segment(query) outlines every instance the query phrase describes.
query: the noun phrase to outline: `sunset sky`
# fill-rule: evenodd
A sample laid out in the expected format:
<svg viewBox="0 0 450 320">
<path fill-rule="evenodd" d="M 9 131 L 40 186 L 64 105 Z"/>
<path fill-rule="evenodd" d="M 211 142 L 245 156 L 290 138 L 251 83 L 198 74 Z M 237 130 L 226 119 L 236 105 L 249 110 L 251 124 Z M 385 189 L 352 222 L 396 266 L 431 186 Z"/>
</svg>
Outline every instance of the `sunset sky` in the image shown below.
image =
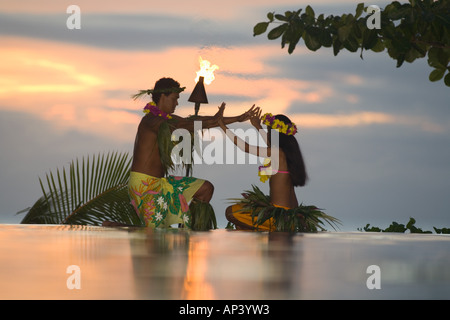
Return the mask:
<svg viewBox="0 0 450 320">
<path fill-rule="evenodd" d="M 300 9 L 310 4 L 317 13 L 331 14 L 354 13 L 358 1 L 315 0 L 189 1 L 166 0 L 90 1 L 32 0 L 10 1 L 1 0 L 0 8 L 0 223 L 19 223 L 23 216 L 15 213 L 32 205 L 41 195 L 38 177 L 67 165 L 72 159 L 112 151 L 131 152 L 145 100 L 134 101 L 129 97 L 139 90 L 151 88 L 160 77 L 169 76 L 179 81 L 187 90 L 181 95 L 176 113 L 185 117 L 193 113 L 193 104 L 187 100 L 195 85 L 194 81 L 201 57 L 219 66 L 213 83 L 206 86 L 209 103 L 201 106 L 200 115 L 213 115 L 222 101 L 226 102 L 225 116 L 239 115 L 256 103 L 265 112 L 286 114 L 300 128 L 297 137 L 305 159 L 310 180 L 306 186 L 296 190 L 299 202 L 316 205 L 343 222 L 341 229 L 353 231 L 368 224 L 386 227 L 393 221 L 406 224 L 412 216 L 420 228 L 450 227 L 450 92 L 443 82 L 432 83 L 427 79 L 431 69 L 424 58 L 396 69 L 396 62 L 383 53 L 364 52 L 362 60 L 357 53 L 342 52 L 335 58 L 330 48 L 322 48 L 316 52 L 307 51 L 302 40 L 292 55 L 280 47 L 279 41 L 268 41 L 266 35 L 253 37 L 253 25 L 266 19 L 266 13 Z M 226 225 L 224 214 L 228 198 L 235 198 L 254 184 L 268 192 L 268 184 L 259 183 L 256 165 L 196 165 L 193 176 L 210 180 L 216 186 L 212 202 L 221 228 Z M 70 15 L 65 10 L 74 3 L 81 8 L 81 29 L 67 29 L 66 22 Z M 370 1 L 382 8 L 391 1 Z M 248 128 L 248 124 L 234 124 L 233 128 Z"/>
</svg>

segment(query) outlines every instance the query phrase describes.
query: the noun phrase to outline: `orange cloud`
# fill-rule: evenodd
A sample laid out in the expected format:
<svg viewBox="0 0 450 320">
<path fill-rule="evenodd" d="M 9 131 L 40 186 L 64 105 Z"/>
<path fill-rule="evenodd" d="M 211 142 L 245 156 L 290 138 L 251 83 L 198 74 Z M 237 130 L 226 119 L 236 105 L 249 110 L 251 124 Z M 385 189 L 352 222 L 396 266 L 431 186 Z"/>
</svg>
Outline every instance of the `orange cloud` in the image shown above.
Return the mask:
<svg viewBox="0 0 450 320">
<path fill-rule="evenodd" d="M 195 84 L 194 80 L 199 67 L 198 60 L 199 55 L 220 67 L 214 82 L 206 87 L 208 95 L 231 95 L 244 97 L 244 101 L 235 101 L 227 105 L 227 115 L 239 114 L 250 107 L 248 100 L 271 112 L 283 112 L 295 101 L 302 101 L 306 103 L 316 103 L 333 94 L 333 90 L 317 83 L 288 79 L 276 78 L 277 69 L 266 65 L 264 60 L 279 53 L 279 49 L 269 45 L 252 46 L 236 48 L 215 48 L 199 49 L 195 47 L 172 48 L 159 52 L 110 50 L 33 39 L 1 37 L 3 49 L 0 55 L 0 69 L 4 76 L 1 81 L 0 102 L 2 108 L 11 108 L 17 111 L 28 112 L 57 123 L 60 128 L 76 128 L 121 139 L 132 139 L 136 125 L 140 115 L 140 111 L 145 101 L 133 101 L 129 96 L 141 89 L 151 88 L 156 80 L 163 76 L 172 76 L 187 88 L 180 99 L 180 106 L 177 113 L 187 115 L 194 111 L 190 104 L 186 101 Z M 221 101 L 210 101 L 209 105 L 202 106 L 201 110 L 202 114 L 214 114 Z"/>
<path fill-rule="evenodd" d="M 284 78 L 276 67 L 269 65 L 266 61 L 280 54 L 279 48 L 270 44 L 239 47 L 221 48 L 172 47 L 163 51 L 136 51 L 114 50 L 25 38 L 1 37 L 2 47 L 0 54 L 0 108 L 31 113 L 55 124 L 62 130 L 74 129 L 124 141 L 132 142 L 145 100 L 132 101 L 131 95 L 142 89 L 152 88 L 155 81 L 164 76 L 175 77 L 186 89 L 180 99 L 177 114 L 185 116 L 193 113 L 193 105 L 187 100 L 195 85 L 194 79 L 199 68 L 198 56 L 202 57 L 219 66 L 214 83 L 205 87 L 211 103 L 202 106 L 200 113 L 204 115 L 214 115 L 221 101 L 213 101 L 213 96 L 227 96 L 242 97 L 242 100 L 233 100 L 227 104 L 225 115 L 239 115 L 256 103 L 264 112 L 285 113 L 293 107 L 300 113 L 304 104 L 324 103 L 338 97 L 354 104 L 358 102 L 358 96 L 341 93 L 332 86 L 332 82 L 309 81 Z M 371 112 L 359 112 L 348 115 L 304 114 L 295 117 L 301 126 L 321 128 L 339 126 L 354 126 L 378 123 L 394 123 L 394 117 L 388 114 Z M 349 75 L 346 81 L 355 84 L 364 83 L 364 79 Z M 401 120 L 406 124 L 417 123 L 411 120 Z M 435 128 L 431 122 L 422 128 Z"/>
<path fill-rule="evenodd" d="M 290 119 L 301 127 L 316 128 L 339 127 L 351 127 L 374 124 L 380 124 L 395 123 L 397 119 L 393 116 L 388 114 L 375 112 L 355 112 L 357 113 L 345 114 L 338 114 L 334 115 L 326 114 L 315 114 L 311 113 L 307 114 L 297 114 Z"/>
<path fill-rule="evenodd" d="M 419 117 L 389 114 L 380 112 L 353 112 L 355 113 L 341 114 L 316 114 L 312 113 L 298 114 L 289 117 L 292 121 L 301 127 L 306 128 L 313 128 L 317 129 L 321 128 L 344 127 L 353 127 L 370 125 L 375 124 L 391 124 L 403 126 L 413 126 L 427 132 L 442 133 L 446 131 L 447 129 L 445 125 L 441 125 L 432 121 L 426 117 Z"/>
<path fill-rule="evenodd" d="M 221 50 L 200 50 L 194 47 L 174 48 L 159 52 L 109 50 L 57 43 L 33 39 L 2 37 L 2 50 L 0 54 L 0 68 L 3 76 L 1 81 L 0 102 L 1 108 L 5 108 L 32 113 L 45 119 L 57 122 L 60 128 L 76 128 L 100 134 L 112 135 L 116 138 L 130 139 L 135 130 L 130 130 L 131 125 L 135 126 L 144 101 L 132 101 L 130 95 L 141 89 L 151 88 L 156 80 L 163 76 L 172 76 L 187 88 L 180 101 L 180 112 L 190 114 L 192 110 L 181 105 L 186 101 L 195 84 L 194 80 L 198 67 L 198 56 L 202 54 L 216 64 L 221 64 L 224 75 L 218 73 L 214 82 L 206 88 L 209 95 L 217 94 L 238 95 L 254 98 L 256 103 L 276 101 L 276 95 L 285 97 L 273 104 L 280 108 L 285 108 L 289 102 L 300 97 L 295 88 L 291 88 L 293 80 L 282 80 L 276 81 L 265 78 L 258 80 L 240 78 L 240 74 L 257 75 L 264 75 L 266 71 L 262 60 L 275 52 L 271 49 L 263 46 Z M 202 109 L 203 113 L 209 106 L 214 114 L 219 103 L 211 100 L 211 105 Z M 308 84 L 297 82 L 300 89 Z M 241 106 L 239 102 L 235 105 Z"/>
</svg>

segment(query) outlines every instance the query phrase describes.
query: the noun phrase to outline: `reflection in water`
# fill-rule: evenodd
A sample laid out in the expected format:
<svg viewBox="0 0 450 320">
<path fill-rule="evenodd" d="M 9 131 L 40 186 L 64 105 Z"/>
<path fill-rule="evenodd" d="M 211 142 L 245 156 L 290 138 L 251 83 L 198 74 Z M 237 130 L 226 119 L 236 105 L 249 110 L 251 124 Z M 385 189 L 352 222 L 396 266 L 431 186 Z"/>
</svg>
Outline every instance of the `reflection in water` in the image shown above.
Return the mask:
<svg viewBox="0 0 450 320">
<path fill-rule="evenodd" d="M 189 232 L 181 229 L 171 229 L 167 230 L 151 229 L 142 229 L 136 233 L 140 236 L 130 239 L 133 266 L 132 270 L 137 296 L 143 299 L 164 299 L 179 298 L 180 294 L 183 290 L 183 280 L 186 272 L 187 260 L 187 254 L 189 246 Z"/>
<path fill-rule="evenodd" d="M 289 299 L 295 291 L 299 291 L 301 289 L 299 281 L 299 275 L 301 271 L 300 265 L 297 265 L 296 261 L 301 261 L 301 250 L 295 247 L 294 237 L 300 237 L 291 233 L 282 232 L 276 233 L 270 233 L 268 236 L 268 242 L 266 254 L 267 256 L 267 262 L 271 266 L 267 273 L 276 275 L 273 280 L 265 283 L 265 290 L 270 292 L 279 299 Z"/>
<path fill-rule="evenodd" d="M 208 257 L 209 245 L 207 240 L 201 239 L 199 240 L 194 240 L 190 242 L 188 254 L 188 261 L 185 279 L 184 280 L 184 288 L 182 298 L 185 299 L 214 299 L 214 292 L 211 286 L 207 281 L 206 277 L 208 270 Z"/>
<path fill-rule="evenodd" d="M 138 296 L 153 299 L 278 299 L 289 298 L 296 289 L 300 271 L 298 252 L 296 257 L 294 250 L 298 250 L 293 239 L 299 237 L 292 234 L 282 233 L 273 234 L 218 230 L 211 232 L 191 232 L 178 229 L 164 231 L 156 230 L 149 230 L 145 239 L 133 239 L 132 244 L 133 262 L 136 288 Z"/>
<path fill-rule="evenodd" d="M 66 226 L 0 225 L 0 298 L 5 299 L 89 299 L 93 298 L 118 299 L 128 299 L 133 298 L 133 283 L 130 272 L 130 252 L 126 233 L 96 227 L 78 226 Z M 68 289 L 67 281 L 71 274 L 67 274 L 67 268 L 72 265 L 80 267 L 81 289 Z"/>
<path fill-rule="evenodd" d="M 438 235 L 407 235 L 356 233 L 291 234 L 218 230 L 206 232 L 194 232 L 181 229 L 165 230 L 151 230 L 139 228 L 120 228 L 14 225 L 0 225 L 0 299 L 237 299 L 412 299 L 417 298 L 450 299 L 450 237 Z M 367 269 L 371 265 L 379 265 L 381 272 L 381 290 L 370 290 L 366 287 Z M 66 270 L 71 265 L 77 265 L 81 271 L 81 289 L 68 289 L 67 282 L 69 275 Z"/>
<path fill-rule="evenodd" d="M 157 230 L 148 229 L 144 231 L 145 237 L 131 239 L 131 249 L 133 256 L 133 271 L 135 278 L 135 284 L 138 296 L 148 299 L 215 299 L 213 288 L 207 281 L 209 259 L 211 255 L 211 248 L 208 240 L 202 237 L 202 233 L 195 233 L 181 229 Z"/>
</svg>

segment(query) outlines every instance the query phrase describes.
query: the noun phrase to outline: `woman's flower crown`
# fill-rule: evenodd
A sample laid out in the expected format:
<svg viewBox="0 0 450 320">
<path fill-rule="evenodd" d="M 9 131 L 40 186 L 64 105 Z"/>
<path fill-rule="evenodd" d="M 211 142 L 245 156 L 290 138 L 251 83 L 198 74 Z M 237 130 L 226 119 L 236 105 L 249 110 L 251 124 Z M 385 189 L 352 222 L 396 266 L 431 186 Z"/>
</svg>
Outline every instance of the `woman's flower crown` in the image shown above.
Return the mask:
<svg viewBox="0 0 450 320">
<path fill-rule="evenodd" d="M 150 113 L 151 113 L 156 116 L 159 116 L 165 119 L 172 119 L 172 118 L 169 113 L 168 115 L 166 112 L 162 111 L 158 108 L 154 102 L 150 102 L 143 108 L 143 112 L 147 114 Z"/>
<path fill-rule="evenodd" d="M 271 113 L 265 113 L 261 119 L 263 123 L 264 124 L 284 134 L 289 135 L 295 135 L 297 132 L 297 128 L 295 124 L 293 123 L 289 124 L 285 124 L 284 122 L 280 120 L 275 118 Z"/>
</svg>

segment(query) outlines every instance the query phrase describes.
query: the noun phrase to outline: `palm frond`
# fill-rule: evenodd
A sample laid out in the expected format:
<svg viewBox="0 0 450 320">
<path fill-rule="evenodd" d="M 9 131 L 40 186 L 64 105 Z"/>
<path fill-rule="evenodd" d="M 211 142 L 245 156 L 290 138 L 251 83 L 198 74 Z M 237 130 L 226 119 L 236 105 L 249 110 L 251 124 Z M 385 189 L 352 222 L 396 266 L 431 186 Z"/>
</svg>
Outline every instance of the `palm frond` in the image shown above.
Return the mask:
<svg viewBox="0 0 450 320">
<path fill-rule="evenodd" d="M 55 174 L 51 172 L 46 175 L 47 188 L 45 188 L 42 179 L 39 180 L 43 194 L 29 210 L 21 223 L 26 224 L 34 223 L 39 224 L 78 224 L 101 225 L 103 221 L 109 220 L 130 225 L 142 225 L 142 221 L 129 202 L 127 187 L 131 162 L 128 153 L 121 153 L 116 152 L 84 158 L 80 161 L 77 159 L 71 162 L 67 172 L 65 168 L 61 170 L 57 169 Z"/>
</svg>

